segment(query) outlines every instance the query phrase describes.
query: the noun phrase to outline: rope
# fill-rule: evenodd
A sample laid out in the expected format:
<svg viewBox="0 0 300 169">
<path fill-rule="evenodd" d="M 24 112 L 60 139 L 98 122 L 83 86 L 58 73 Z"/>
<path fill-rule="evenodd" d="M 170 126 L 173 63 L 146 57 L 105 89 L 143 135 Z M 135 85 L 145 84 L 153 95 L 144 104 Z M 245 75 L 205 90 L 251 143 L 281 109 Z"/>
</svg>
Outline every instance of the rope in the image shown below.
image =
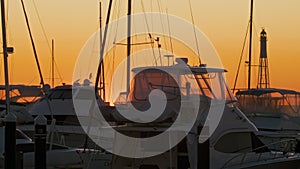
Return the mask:
<svg viewBox="0 0 300 169">
<path fill-rule="evenodd" d="M 45 28 L 42 22 L 37 6 L 35 2 L 35 0 L 33 0 L 34 9 L 37 15 L 39 24 L 40 24 L 43 34 L 44 38 L 45 37 L 49 52 L 50 52 L 51 55 L 52 53 L 52 49 L 48 40 L 47 34 L 45 30 Z M 55 60 L 54 59 L 54 64 L 58 74 L 59 74 L 60 83 L 61 82 L 63 82 L 61 74 Z M 51 79 L 50 76 L 49 74 L 49 79 Z"/>
<path fill-rule="evenodd" d="M 144 5 L 143 0 L 141 0 L 142 12 L 143 10 L 144 15 L 147 28 L 147 31 L 150 32 L 150 31 L 149 25 L 145 12 L 146 14 L 145 9 Z M 152 52 L 155 60 L 155 64 L 157 67 L 157 64 L 158 66 L 157 61 L 154 50 L 154 45 L 155 44 L 151 43 Z M 153 42 L 153 36 L 152 38 L 151 33 L 149 33 L 149 37 L 151 42 Z M 160 61 L 162 65 L 162 63 L 161 58 L 160 56 Z"/>
<path fill-rule="evenodd" d="M 242 60 L 244 53 L 244 51 L 246 43 L 249 30 L 250 22 L 248 22 L 248 24 L 246 32 L 243 43 L 243 45 L 240 57 L 238 66 L 235 78 L 233 90 L 233 94 L 235 92 L 238 78 L 240 70 Z"/>
<path fill-rule="evenodd" d="M 171 32 L 169 18 L 168 11 L 166 8 L 167 18 L 168 24 L 169 38 L 172 55 L 174 53 L 173 46 L 173 44 L 171 36 Z"/>
<path fill-rule="evenodd" d="M 191 0 L 189 0 L 189 5 L 191 17 L 192 21 L 194 34 L 195 38 L 196 48 L 197 46 L 197 51 L 199 58 L 199 62 L 201 65 L 200 52 L 198 42 L 197 36 L 196 33 L 196 29 L 194 19 L 193 13 L 192 9 Z"/>
</svg>

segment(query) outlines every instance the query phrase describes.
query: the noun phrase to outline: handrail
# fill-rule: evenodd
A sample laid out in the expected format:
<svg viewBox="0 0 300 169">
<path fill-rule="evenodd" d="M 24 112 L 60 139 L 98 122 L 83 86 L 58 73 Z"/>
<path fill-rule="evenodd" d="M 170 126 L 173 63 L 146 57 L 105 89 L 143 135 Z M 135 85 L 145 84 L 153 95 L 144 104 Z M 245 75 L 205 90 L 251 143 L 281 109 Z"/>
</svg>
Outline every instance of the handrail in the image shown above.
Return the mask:
<svg viewBox="0 0 300 169">
<path fill-rule="evenodd" d="M 244 164 L 244 160 L 247 154 L 252 153 L 256 151 L 264 148 L 268 148 L 269 146 L 281 143 L 287 142 L 291 142 L 297 140 L 295 139 L 284 139 L 286 140 L 282 140 L 277 142 L 270 143 L 270 144 L 258 147 L 248 152 L 244 152 L 236 155 L 236 156 L 233 157 L 224 164 L 222 168 L 230 167 L 229 166 L 230 162 L 234 161 L 233 160 L 238 158 L 239 157 L 243 156 L 241 160 L 240 165 Z M 261 161 L 261 157 L 263 153 L 267 153 L 266 152 L 260 152 L 257 161 Z M 273 158 L 267 158 L 269 159 L 273 159 L 283 157 L 285 156 L 280 156 L 276 157 L 276 155 L 279 153 L 275 153 Z M 268 153 L 272 153 L 272 151 L 268 152 Z M 285 155 L 284 151 L 283 153 L 282 151 L 283 155 Z M 254 162 L 254 160 L 252 161 L 248 161 L 250 162 Z M 236 164 L 238 164 L 237 162 Z"/>
</svg>

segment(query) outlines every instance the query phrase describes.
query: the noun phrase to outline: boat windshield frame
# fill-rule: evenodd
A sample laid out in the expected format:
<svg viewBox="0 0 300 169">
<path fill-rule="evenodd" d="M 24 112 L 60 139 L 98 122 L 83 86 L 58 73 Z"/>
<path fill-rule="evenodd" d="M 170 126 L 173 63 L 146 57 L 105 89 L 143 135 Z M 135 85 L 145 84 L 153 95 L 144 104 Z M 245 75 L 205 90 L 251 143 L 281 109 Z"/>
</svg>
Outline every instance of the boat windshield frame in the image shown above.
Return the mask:
<svg viewBox="0 0 300 169">
<path fill-rule="evenodd" d="M 146 101 L 148 96 L 151 89 L 159 89 L 163 91 L 168 94 L 169 92 L 164 91 L 166 88 L 174 90 L 174 97 L 166 97 L 170 100 L 176 100 L 176 95 L 180 95 L 184 97 L 188 95 L 201 95 L 210 99 L 224 100 L 228 103 L 236 102 L 236 99 L 227 84 L 224 75 L 225 72 L 228 72 L 224 69 L 217 68 L 195 67 L 172 65 L 174 66 L 158 66 L 140 67 L 132 69 L 132 70 L 135 75 L 131 83 L 131 89 L 128 97 L 128 101 Z M 162 85 L 167 83 L 156 84 L 149 82 L 149 74 L 158 72 L 168 74 L 167 72 L 173 72 L 172 77 L 175 78 L 178 83 L 181 83 L 180 86 Z M 139 91 L 143 91 L 144 97 L 137 99 L 136 88 L 138 82 L 139 84 L 143 83 L 151 86 L 146 90 L 146 85 L 144 90 L 140 89 Z M 214 78 L 218 78 L 212 83 L 219 83 L 212 85 L 215 87 L 211 87 L 211 83 L 210 81 Z M 216 88 L 217 86 L 218 94 L 215 93 L 212 88 Z M 139 75 L 140 72 L 145 74 L 138 78 L 135 77 Z M 180 89 L 180 94 L 175 90 L 176 88 Z M 206 86 L 205 91 L 204 90 L 203 84 L 207 85 Z M 146 77 L 147 83 L 139 81 L 145 81 Z M 163 79 L 164 74 L 160 79 Z M 187 85 L 189 87 L 189 93 Z M 187 67 L 189 71 L 186 70 Z M 117 101 L 114 103 L 118 103 Z M 146 76 L 145 71 L 147 74 Z"/>
</svg>

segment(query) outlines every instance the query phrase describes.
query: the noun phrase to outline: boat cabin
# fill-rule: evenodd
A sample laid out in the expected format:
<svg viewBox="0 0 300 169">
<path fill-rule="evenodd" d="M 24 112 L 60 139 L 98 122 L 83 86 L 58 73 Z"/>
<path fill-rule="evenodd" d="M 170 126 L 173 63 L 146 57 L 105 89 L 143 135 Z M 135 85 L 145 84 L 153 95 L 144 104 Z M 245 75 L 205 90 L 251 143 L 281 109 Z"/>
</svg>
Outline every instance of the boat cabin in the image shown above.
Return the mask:
<svg viewBox="0 0 300 169">
<path fill-rule="evenodd" d="M 180 98 L 192 97 L 194 95 L 202 96 L 208 99 L 218 99 L 235 100 L 234 96 L 230 92 L 225 81 L 223 73 L 227 71 L 223 69 L 202 67 L 192 67 L 185 65 L 178 64 L 171 66 L 158 66 L 140 67 L 132 69 L 134 76 L 133 80 L 131 82 L 131 86 L 130 91 L 128 95 L 128 101 L 133 102 L 141 102 L 148 101 L 148 97 L 152 90 L 157 89 L 163 91 L 166 95 L 168 101 L 173 101 L 180 100 Z M 121 104 L 125 104 L 126 100 L 124 96 L 127 93 L 123 92 L 120 95 L 114 103 L 116 105 Z"/>
</svg>

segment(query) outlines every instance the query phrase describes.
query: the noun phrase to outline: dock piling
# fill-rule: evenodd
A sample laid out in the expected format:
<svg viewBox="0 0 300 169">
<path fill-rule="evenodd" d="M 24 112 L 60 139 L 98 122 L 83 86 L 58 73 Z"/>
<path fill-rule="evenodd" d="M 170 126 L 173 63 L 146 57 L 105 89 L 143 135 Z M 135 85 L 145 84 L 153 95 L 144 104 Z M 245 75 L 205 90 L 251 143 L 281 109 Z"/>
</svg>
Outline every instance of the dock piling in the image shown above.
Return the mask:
<svg viewBox="0 0 300 169">
<path fill-rule="evenodd" d="M 46 137 L 47 133 L 46 129 L 47 125 L 47 119 L 41 114 L 37 116 L 34 121 L 35 123 L 35 132 L 34 139 L 35 143 L 34 147 L 35 155 L 35 169 L 46 169 L 46 153 L 47 149 L 46 142 Z"/>
<path fill-rule="evenodd" d="M 5 118 L 5 169 L 16 169 L 16 118 L 14 114 L 10 113 L 8 113 Z"/>
</svg>

